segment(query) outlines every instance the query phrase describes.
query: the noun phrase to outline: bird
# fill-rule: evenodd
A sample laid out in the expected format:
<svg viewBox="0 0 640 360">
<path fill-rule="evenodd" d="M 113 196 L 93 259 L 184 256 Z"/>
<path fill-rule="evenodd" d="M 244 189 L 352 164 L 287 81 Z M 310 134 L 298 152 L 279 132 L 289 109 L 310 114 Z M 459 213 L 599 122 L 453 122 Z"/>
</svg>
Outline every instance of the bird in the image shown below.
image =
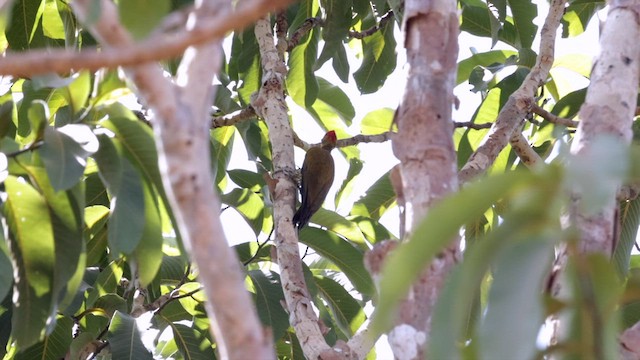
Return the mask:
<svg viewBox="0 0 640 360">
<path fill-rule="evenodd" d="M 320 147 L 311 147 L 307 152 L 303 164 L 301 172 L 302 177 L 301 182 L 301 194 L 302 202 L 293 218 L 293 223 L 299 231 L 307 224 L 314 213 L 317 212 L 322 205 L 333 183 L 334 177 L 334 162 L 330 152 L 336 147 L 337 139 L 335 131 L 331 130 L 326 133 L 322 139 Z"/>
</svg>

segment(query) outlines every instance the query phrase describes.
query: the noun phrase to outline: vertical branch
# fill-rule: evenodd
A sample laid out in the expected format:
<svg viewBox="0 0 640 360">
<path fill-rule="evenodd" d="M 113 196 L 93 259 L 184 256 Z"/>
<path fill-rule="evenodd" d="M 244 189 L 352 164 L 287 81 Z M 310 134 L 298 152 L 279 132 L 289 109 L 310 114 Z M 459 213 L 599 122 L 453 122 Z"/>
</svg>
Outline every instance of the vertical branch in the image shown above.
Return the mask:
<svg viewBox="0 0 640 360">
<path fill-rule="evenodd" d="M 581 119 L 570 152 L 578 157 L 588 154 L 595 139 L 604 135 L 612 137 L 623 144 L 630 144 L 632 136 L 632 124 L 637 102 L 637 90 L 640 66 L 640 46 L 637 41 L 640 36 L 640 0 L 632 1 L 611 1 L 606 23 L 603 29 L 600 41 L 602 50 L 592 70 L 591 82 L 579 114 Z M 613 195 L 597 214 L 585 214 L 578 205 L 573 207 L 576 212 L 572 214 L 580 234 L 580 251 L 587 253 L 599 252 L 611 257 L 615 245 L 614 231 L 616 200 Z M 597 169 L 599 164 L 592 164 Z M 611 194 L 616 194 L 613 188 Z"/>
<path fill-rule="evenodd" d="M 556 32 L 564 12 L 565 0 L 552 0 L 548 15 L 542 28 L 539 54 L 535 65 L 531 70 L 521 85 L 510 97 L 500 112 L 496 121 L 482 143 L 459 172 L 460 181 L 464 183 L 485 172 L 494 162 L 497 156 L 508 143 L 521 121 L 530 110 L 535 101 L 534 96 L 536 91 L 546 80 L 554 60 L 554 51 Z"/>
<path fill-rule="evenodd" d="M 262 84 L 258 96 L 253 99 L 252 106 L 258 115 L 264 119 L 268 126 L 271 145 L 274 170 L 273 175 L 276 185 L 273 193 L 275 236 L 280 273 L 285 299 L 290 316 L 290 323 L 295 330 L 305 356 L 309 359 L 318 359 L 321 353 L 330 349 L 322 335 L 304 278 L 298 245 L 297 233 L 292 223 L 297 189 L 292 177 L 295 171 L 293 144 L 293 134 L 289 121 L 284 89 L 287 70 L 277 51 L 269 17 L 256 21 L 255 32 L 259 46 L 263 71 Z"/>
<path fill-rule="evenodd" d="M 159 158 L 159 166 L 167 193 L 186 247 L 190 250 L 199 268 L 200 277 L 209 300 L 207 307 L 212 329 L 222 358 L 246 359 L 268 359 L 274 356 L 270 337 L 265 336 L 250 297 L 244 286 L 244 277 L 235 254 L 226 242 L 219 216 L 219 203 L 213 191 L 213 180 L 208 166 L 202 166 L 210 163 L 209 152 L 208 108 L 213 96 L 211 86 L 213 75 L 217 72 L 221 56 L 221 39 L 213 39 L 209 43 L 188 50 L 178 78 L 178 87 L 165 78 L 161 68 L 156 63 L 148 63 L 127 68 L 126 72 L 136 85 L 140 96 L 155 113 L 154 129 Z M 107 47 L 122 47 L 133 46 L 134 42 L 119 22 L 115 5 L 107 0 L 101 2 L 101 18 L 91 26 L 92 33 Z M 231 5 L 225 0 L 215 4 L 196 1 L 195 21 L 200 23 L 215 7 L 224 11 Z M 91 0 L 77 0 L 72 4 L 79 18 L 86 20 Z M 214 63 L 208 66 L 204 63 L 212 59 Z"/>
<path fill-rule="evenodd" d="M 407 0 L 405 4 L 405 45 L 409 67 L 405 93 L 396 117 L 398 133 L 393 140 L 393 152 L 400 159 L 404 198 L 406 202 L 407 230 L 408 234 L 426 214 L 431 206 L 447 194 L 458 189 L 456 156 L 453 140 L 453 126 L 451 108 L 454 101 L 453 90 L 455 81 L 459 26 L 455 0 L 437 0 L 431 1 Z M 460 257 L 459 238 L 451 239 L 451 245 L 421 275 L 410 291 L 412 295 L 400 304 L 400 315 L 393 330 L 389 334 L 389 341 L 397 357 L 410 358 L 424 358 L 423 351 L 430 325 L 431 313 L 446 277 Z"/>
</svg>

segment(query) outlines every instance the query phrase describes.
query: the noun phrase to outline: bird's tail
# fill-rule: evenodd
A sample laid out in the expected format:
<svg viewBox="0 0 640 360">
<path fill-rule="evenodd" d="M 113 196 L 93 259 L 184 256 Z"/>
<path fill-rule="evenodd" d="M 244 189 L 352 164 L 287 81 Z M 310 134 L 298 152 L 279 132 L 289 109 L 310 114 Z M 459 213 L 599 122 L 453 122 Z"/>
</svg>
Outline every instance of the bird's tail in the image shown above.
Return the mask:
<svg viewBox="0 0 640 360">
<path fill-rule="evenodd" d="M 303 227 L 307 225 L 310 219 L 310 215 L 308 211 L 304 211 L 304 207 L 302 206 L 301 206 L 294 215 L 293 220 L 293 225 L 297 227 L 298 231 L 299 232 Z"/>
</svg>

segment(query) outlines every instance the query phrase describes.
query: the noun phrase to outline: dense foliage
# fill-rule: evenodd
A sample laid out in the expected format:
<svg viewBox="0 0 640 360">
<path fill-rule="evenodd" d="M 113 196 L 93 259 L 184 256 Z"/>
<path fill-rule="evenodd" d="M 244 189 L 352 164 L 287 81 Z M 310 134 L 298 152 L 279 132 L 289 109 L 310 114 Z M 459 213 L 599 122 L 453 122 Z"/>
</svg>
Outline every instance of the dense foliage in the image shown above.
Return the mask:
<svg viewBox="0 0 640 360">
<path fill-rule="evenodd" d="M 3 77 L 0 89 L 0 156 L 3 238 L 0 249 L 0 352 L 8 359 L 63 358 L 68 352 L 72 358 L 152 359 L 214 359 L 216 341 L 211 337 L 196 268 L 189 264 L 162 183 L 152 129 L 146 112 L 129 109 L 123 99 L 133 91 L 119 70 L 102 70 L 19 78 Z M 626 149 L 605 141 L 594 155 L 620 159 L 592 174 L 586 164 L 572 164 L 566 150 L 575 129 L 552 123 L 533 114 L 523 126 L 523 132 L 541 158 L 558 163 L 536 174 L 511 170 L 523 167 L 511 147 L 504 150 L 490 169 L 491 177 L 466 187 L 437 206 L 411 236 L 426 237 L 433 241 L 414 241 L 392 259 L 400 270 L 382 284 L 384 292 L 400 296 L 415 274 L 463 227 L 468 252 L 442 297 L 431 334 L 437 358 L 448 358 L 465 339 L 473 339 L 465 349 L 486 358 L 502 358 L 516 351 L 528 359 L 537 355 L 536 338 L 547 314 L 572 308 L 576 327 L 575 348 L 601 340 L 606 354 L 614 353 L 620 318 L 627 327 L 640 319 L 636 277 L 640 259 L 630 255 L 640 216 L 638 199 L 621 203 L 621 235 L 612 265 L 597 256 L 577 259 L 570 267 L 571 295 L 562 301 L 542 301 L 542 289 L 551 264 L 554 246 L 563 241 L 570 244 L 575 234 L 560 227 L 560 216 L 568 198 L 564 190 L 579 187 L 592 196 L 591 205 L 608 195 L 600 184 L 628 177 L 634 170 Z M 401 64 L 397 64 L 397 30 L 402 21 L 401 0 L 302 0 L 285 11 L 289 39 L 300 37 L 288 53 L 287 93 L 325 129 L 334 129 L 342 139 L 358 134 L 379 134 L 392 128 L 392 110 L 382 108 L 358 120 L 352 101 L 341 86 L 318 76 L 318 69 L 333 71 L 342 82 L 354 81 L 361 94 L 375 93 Z M 392 296 L 378 301 L 373 280 L 363 265 L 363 254 L 380 240 L 394 239 L 398 231 L 381 225 L 381 217 L 396 204 L 388 172 L 364 190 L 352 186 L 364 167 L 378 165 L 362 163 L 358 147 L 344 147 L 339 154 L 348 165 L 347 178 L 336 180 L 336 209 L 352 195 L 360 197 L 345 213 L 322 209 L 311 219 L 314 225 L 300 232 L 300 241 L 318 255 L 304 259 L 307 282 L 330 344 L 350 338 L 366 320 L 365 306 L 378 305 L 388 315 Z M 271 204 L 263 173 L 273 168 L 266 124 L 254 119 L 211 130 L 211 156 L 216 188 L 224 207 L 238 211 L 259 240 L 233 246 L 246 269 L 248 291 L 252 292 L 261 321 L 271 328 L 279 358 L 304 358 L 282 302 L 283 292 L 268 239 L 273 227 Z M 462 32 L 491 39 L 496 48 L 480 49 L 458 63 L 457 84 L 482 100 L 471 118 L 455 120 L 480 124 L 492 123 L 510 95 L 535 63 L 534 39 L 539 30 L 532 20 L 542 16 L 533 0 L 459 0 Z M 81 50 L 97 44 L 76 20 L 70 5 L 62 0 L 16 0 L 0 8 L 0 47 L 6 54 L 46 47 Z M 228 34 L 231 40 L 213 105 L 215 118 L 247 107 L 261 84 L 261 64 L 253 28 Z M 185 10 L 191 0 L 120 0 L 121 21 L 138 40 L 152 35 L 168 13 Z M 550 113 L 569 120 L 576 116 L 587 89 L 573 87 L 563 71 L 554 71 L 539 92 L 538 104 Z M 574 0 L 565 11 L 562 36 L 573 37 L 581 34 L 603 2 Z M 479 126 L 459 126 L 453 133 L 460 167 L 489 131 Z M 556 60 L 554 69 L 564 68 L 588 80 L 591 59 L 576 53 Z M 233 143 L 242 144 L 255 167 L 253 171 L 230 168 Z M 161 63 L 168 74 L 176 73 L 175 59 Z"/>
</svg>

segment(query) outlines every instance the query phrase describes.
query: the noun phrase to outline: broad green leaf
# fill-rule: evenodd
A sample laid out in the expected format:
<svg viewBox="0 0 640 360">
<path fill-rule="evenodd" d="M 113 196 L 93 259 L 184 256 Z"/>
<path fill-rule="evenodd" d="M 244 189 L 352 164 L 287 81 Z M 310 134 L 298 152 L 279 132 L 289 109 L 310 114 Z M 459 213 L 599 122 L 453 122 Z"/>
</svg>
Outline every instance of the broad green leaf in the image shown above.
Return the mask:
<svg viewBox="0 0 640 360">
<path fill-rule="evenodd" d="M 518 53 L 510 50 L 493 50 L 482 53 L 475 53 L 470 57 L 459 62 L 458 65 L 456 85 L 458 85 L 468 80 L 474 68 L 479 66 L 494 73 L 510 65 L 514 65 L 515 61 L 514 60 Z"/>
<path fill-rule="evenodd" d="M 235 131 L 234 127 L 224 127 L 211 130 L 211 164 L 215 178 L 216 184 L 219 184 L 225 178 L 232 151 L 234 139 L 235 139 Z"/>
<path fill-rule="evenodd" d="M 575 91 L 566 95 L 562 98 L 556 103 L 551 111 L 552 113 L 561 117 L 568 118 L 572 118 L 577 115 L 579 111 L 581 106 L 584 102 L 587 88 L 583 88 Z"/>
<path fill-rule="evenodd" d="M 260 270 L 254 270 L 247 273 L 252 282 L 255 290 L 255 299 L 259 317 L 263 325 L 272 329 L 273 336 L 274 340 L 280 339 L 289 326 L 289 321 L 287 312 L 283 309 L 284 296 L 278 274 L 274 272 L 264 273 Z"/>
<path fill-rule="evenodd" d="M 363 216 L 354 216 L 350 217 L 352 222 L 356 224 L 365 237 L 367 241 L 373 244 L 377 242 L 382 240 L 397 239 L 397 237 L 381 224 L 376 220 Z"/>
<path fill-rule="evenodd" d="M 162 20 L 169 11 L 172 3 L 168 0 L 126 0 L 118 3 L 119 17 L 123 25 L 127 28 L 134 38 L 138 40 L 146 37 L 160 24 Z"/>
<path fill-rule="evenodd" d="M 368 298 L 372 297 L 375 291 L 372 280 L 363 263 L 363 252 L 333 233 L 316 228 L 310 227 L 305 227 L 299 234 L 300 241 L 315 250 L 318 254 L 334 263 L 347 277 L 358 291 Z"/>
<path fill-rule="evenodd" d="M 41 157 L 46 169 L 53 187 L 57 191 L 68 189 L 77 183 L 84 172 L 87 157 L 97 150 L 97 142 L 91 131 L 82 131 L 88 128 L 84 125 L 68 125 L 66 131 L 62 129 L 57 129 L 47 126 L 44 132 L 44 142 L 40 150 Z M 66 133 L 73 131 L 91 134 L 91 136 L 86 138 L 85 146 L 79 143 Z"/>
<path fill-rule="evenodd" d="M 248 189 L 252 191 L 258 191 L 265 185 L 265 181 L 261 174 L 247 170 L 241 169 L 234 169 L 227 172 L 227 173 L 232 181 L 237 185 L 244 189 Z"/>
<path fill-rule="evenodd" d="M 161 284 L 165 284 L 170 283 L 176 284 L 184 278 L 187 267 L 187 261 L 184 257 L 180 256 L 164 256 L 158 274 Z"/>
<path fill-rule="evenodd" d="M 165 200 L 164 190 L 162 180 L 158 166 L 158 157 L 152 130 L 138 119 L 126 109 L 128 116 L 118 116 L 114 114 L 125 109 L 117 109 L 116 105 L 112 105 L 112 113 L 108 120 L 100 122 L 100 125 L 114 132 L 122 147 L 124 153 L 140 172 L 149 180 L 153 183 Z"/>
<path fill-rule="evenodd" d="M 153 356 L 144 346 L 141 340 L 141 334 L 137 327 L 135 319 L 124 313 L 116 310 L 110 323 L 107 338 L 110 344 L 110 348 L 113 359 L 130 360 L 143 360 L 147 359 L 152 360 Z"/>
<path fill-rule="evenodd" d="M 38 342 L 44 334 L 52 315 L 53 296 L 52 291 L 55 266 L 55 245 L 51 220 L 45 200 L 34 188 L 15 177 L 9 176 L 5 183 L 8 199 L 5 206 L 5 213 L 11 234 L 10 238 L 12 255 L 14 259 L 14 270 L 17 275 L 15 279 L 14 294 L 15 299 L 12 326 L 12 335 L 19 349 L 24 349 Z"/>
<path fill-rule="evenodd" d="M 604 0 L 573 0 L 565 10 L 562 21 L 563 25 L 562 27 L 563 31 L 562 38 L 570 37 L 574 37 L 583 33 L 586 29 L 588 24 L 597 11 L 603 8 L 606 4 Z"/>
<path fill-rule="evenodd" d="M 325 300 L 329 307 L 337 324 L 345 334 L 352 336 L 355 332 L 362 324 L 366 318 L 363 307 L 359 304 L 345 288 L 336 281 L 328 277 L 316 275 L 314 278 L 316 285 L 319 291 L 319 295 Z"/>
<path fill-rule="evenodd" d="M 565 314 L 561 315 L 565 319 L 570 336 L 577 346 L 568 349 L 568 355 L 577 358 L 591 357 L 604 359 L 615 358 L 619 355 L 619 344 L 620 319 L 617 310 L 623 287 L 619 277 L 609 259 L 601 254 L 585 255 L 582 259 L 570 258 L 564 274 L 568 277 L 569 298 L 561 298 L 574 305 L 565 310 Z"/>
<path fill-rule="evenodd" d="M 87 71 L 81 71 L 68 86 L 59 90 L 71 107 L 71 113 L 76 114 L 84 108 L 90 94 L 91 88 L 91 74 Z"/>
<path fill-rule="evenodd" d="M 20 352 L 16 355 L 15 360 L 31 360 L 35 359 L 50 360 L 56 360 L 64 358 L 72 341 L 72 334 L 73 322 L 71 318 L 62 316 L 59 316 L 56 322 L 56 324 L 51 334 L 45 336 L 43 341 L 30 347 L 25 350 Z"/>
<path fill-rule="evenodd" d="M 316 100 L 319 90 L 319 85 L 314 72 L 314 67 L 316 62 L 317 48 L 319 40 L 319 30 L 313 29 L 309 35 L 305 36 L 298 46 L 293 49 L 290 54 L 288 64 L 290 70 L 286 79 L 286 87 L 291 97 L 295 103 L 304 108 L 310 108 Z"/>
<path fill-rule="evenodd" d="M 374 110 L 365 115 L 362 120 L 360 125 L 361 133 L 364 135 L 372 135 L 381 134 L 392 130 L 393 121 L 395 110 L 388 108 L 381 108 L 383 109 Z"/>
<path fill-rule="evenodd" d="M 592 59 L 589 55 L 576 53 L 574 54 L 567 54 L 559 57 L 555 60 L 553 64 L 553 68 L 562 67 L 573 71 L 581 75 L 586 78 L 590 77 L 592 66 Z"/>
<path fill-rule="evenodd" d="M 142 237 L 145 226 L 145 213 L 144 188 L 142 180 L 139 173 L 129 162 L 126 158 L 122 158 L 121 185 L 116 194 L 112 194 L 111 209 L 111 214 L 108 225 L 108 238 L 111 252 L 115 255 L 120 253 L 125 254 L 131 254 L 137 247 Z"/>
<path fill-rule="evenodd" d="M 533 358 L 536 354 L 536 339 L 545 317 L 542 301 L 543 282 L 548 274 L 553 257 L 553 242 L 546 238 L 533 236 L 517 242 L 510 243 L 500 250 L 494 266 L 493 280 L 489 293 L 487 306 L 478 334 L 478 347 L 481 358 L 490 359 L 508 358 L 514 354 L 522 355 L 522 358 Z M 521 284 L 528 284 L 524 288 Z M 515 317 L 519 320 L 514 322 Z"/>
<path fill-rule="evenodd" d="M 199 329 L 176 323 L 171 323 L 171 327 L 173 332 L 173 338 L 180 352 L 185 359 L 196 360 L 208 360 L 216 358 L 212 345 L 208 338 Z"/>
<path fill-rule="evenodd" d="M 268 169 L 272 168 L 271 155 L 271 147 L 268 135 L 268 130 L 262 121 L 258 123 L 252 122 L 246 122 L 235 125 L 237 128 L 244 142 L 249 161 L 255 161 L 259 159 L 264 167 Z"/>
<path fill-rule="evenodd" d="M 535 3 L 528 1 L 512 0 L 508 0 L 509 6 L 513 15 L 514 24 L 517 30 L 520 42 L 518 48 L 531 48 L 532 43 L 536 34 L 537 28 L 533 20 L 537 15 L 537 6 Z"/>
<path fill-rule="evenodd" d="M 517 34 L 514 25 L 508 21 L 505 21 L 500 29 L 496 29 L 497 20 L 484 3 L 480 3 L 481 6 L 463 6 L 462 11 L 462 21 L 460 27 L 460 31 L 465 31 L 473 35 L 490 38 L 494 40 L 494 45 L 496 38 L 495 30 L 498 30 L 497 35 L 497 39 L 515 48 L 519 48 L 516 43 Z"/>
<path fill-rule="evenodd" d="M 145 287 L 154 279 L 161 265 L 163 258 L 162 245 L 163 247 L 163 241 L 160 215 L 158 209 L 157 195 L 152 190 L 150 184 L 143 184 L 144 200 L 144 229 L 139 243 L 133 252 L 133 258 L 141 286 Z"/>
<path fill-rule="evenodd" d="M 396 195 L 391 185 L 389 177 L 389 172 L 387 172 L 378 179 L 367 191 L 365 195 L 355 202 L 350 215 L 360 215 L 368 217 L 378 221 L 386 211 L 395 203 Z"/>
<path fill-rule="evenodd" d="M 341 203 L 341 199 L 345 198 L 348 199 L 353 191 L 354 183 L 356 178 L 360 173 L 363 167 L 363 162 L 357 158 L 351 158 L 349 161 L 349 169 L 346 177 L 343 181 L 335 196 L 335 201 L 336 207 L 340 207 Z"/>
<path fill-rule="evenodd" d="M 251 260 L 254 262 L 267 261 L 271 261 L 271 252 L 275 250 L 273 246 L 269 244 L 263 245 L 260 249 L 257 242 L 246 242 L 233 246 L 240 262 L 244 264 Z"/>
<path fill-rule="evenodd" d="M 512 189 L 530 182 L 531 175 L 517 172 L 513 172 L 487 178 L 469 185 L 458 192 L 451 195 L 431 208 L 428 214 L 413 231 L 411 238 L 397 249 L 389 256 L 384 265 L 380 285 L 380 296 L 373 323 L 376 334 L 386 328 L 391 318 L 392 311 L 399 300 L 405 295 L 411 284 L 423 268 L 432 258 L 455 238 L 461 226 L 479 217 L 495 202 Z M 446 223 L 441 219 L 447 219 Z"/>
<path fill-rule="evenodd" d="M 58 39 L 65 39 L 65 32 L 64 25 L 58 10 L 57 2 L 54 0 L 46 0 L 44 6 L 42 17 L 43 32 L 45 36 L 49 38 Z"/>
<path fill-rule="evenodd" d="M 44 36 L 42 28 L 39 24 L 42 14 L 44 0 L 18 0 L 14 2 L 9 27 L 6 29 L 5 34 L 10 48 L 15 51 L 21 51 L 28 50 L 33 47 L 39 47 L 44 45 Z"/>
<path fill-rule="evenodd" d="M 636 198 L 632 200 L 621 202 L 619 206 L 620 235 L 615 248 L 613 256 L 613 261 L 619 274 L 624 278 L 628 274 L 631 254 L 633 247 L 637 240 L 636 239 L 640 222 L 640 198 Z"/>
<path fill-rule="evenodd" d="M 316 119 L 321 121 L 325 129 L 334 129 L 337 127 L 331 124 L 336 123 L 339 118 L 345 125 L 350 126 L 355 115 L 355 110 L 350 99 L 341 88 L 330 83 L 325 79 L 318 77 L 317 79 L 319 87 L 317 99 L 310 112 Z M 327 122 L 330 119 L 334 121 Z"/>
<path fill-rule="evenodd" d="M 109 190 L 111 198 L 108 238 L 111 252 L 114 256 L 120 253 L 129 254 L 136 248 L 142 236 L 145 223 L 144 213 L 145 209 L 143 183 L 140 175 L 126 157 L 122 156 L 120 150 L 108 136 L 99 136 L 100 146 L 99 150 L 94 157 L 98 165 L 100 175 Z"/>
<path fill-rule="evenodd" d="M 261 231 L 265 230 L 268 232 L 271 227 L 271 218 L 265 218 L 263 210 L 264 204 L 260 196 L 247 189 L 239 189 L 237 188 L 226 194 L 221 195 L 221 201 L 230 206 L 239 212 L 251 227 L 256 235 L 260 234 Z"/>
<path fill-rule="evenodd" d="M 311 222 L 320 225 L 328 230 L 340 235 L 352 242 L 362 246 L 365 240 L 363 235 L 359 228 L 355 224 L 336 212 L 321 208 L 312 217 Z"/>
<path fill-rule="evenodd" d="M 394 22 L 390 21 L 385 24 L 381 29 L 373 34 L 362 39 L 362 45 L 364 53 L 362 63 L 360 67 L 353 75 L 357 86 L 360 92 L 364 94 L 372 93 L 380 89 L 388 77 L 396 69 L 396 40 L 394 34 Z"/>
<path fill-rule="evenodd" d="M 339 49 L 344 47 L 343 40 L 347 38 L 348 32 L 351 24 L 352 8 L 351 0 L 322 0 L 321 4 L 324 10 L 327 15 L 322 28 L 322 38 L 324 41 L 324 46 L 315 67 L 318 69 L 329 59 L 335 56 Z"/>
<path fill-rule="evenodd" d="M 0 226 L 0 299 L 5 299 L 11 288 L 13 284 L 13 270 L 11 260 L 7 242 L 4 236 L 4 229 L 1 223 Z"/>
<path fill-rule="evenodd" d="M 109 263 L 99 274 L 94 284 L 87 297 L 86 304 L 87 307 L 93 307 L 96 300 L 105 295 L 111 293 L 115 293 L 120 283 L 120 281 L 123 275 L 123 266 L 124 260 L 119 259 Z"/>
</svg>

